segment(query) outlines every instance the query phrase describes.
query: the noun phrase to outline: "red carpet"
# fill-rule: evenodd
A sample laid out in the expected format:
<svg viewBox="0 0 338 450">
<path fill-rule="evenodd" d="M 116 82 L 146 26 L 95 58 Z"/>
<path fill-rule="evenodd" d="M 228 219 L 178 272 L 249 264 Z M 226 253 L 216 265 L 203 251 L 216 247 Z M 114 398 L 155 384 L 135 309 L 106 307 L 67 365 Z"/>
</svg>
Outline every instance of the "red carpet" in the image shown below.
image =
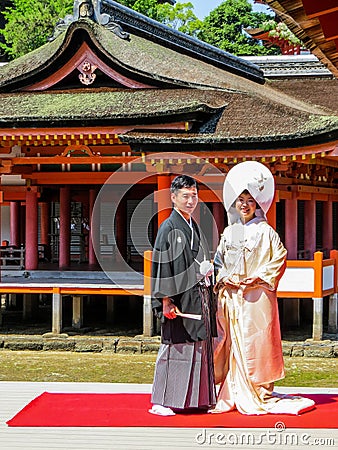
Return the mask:
<svg viewBox="0 0 338 450">
<path fill-rule="evenodd" d="M 283 415 L 244 416 L 235 411 L 222 414 L 192 413 L 177 414 L 170 417 L 158 417 L 147 412 L 150 407 L 150 394 L 112 394 L 78 393 L 50 393 L 46 392 L 33 400 L 11 419 L 6 423 L 10 426 L 17 427 L 166 427 L 209 428 L 219 427 L 232 428 L 274 428 L 276 422 L 282 421 L 286 428 L 338 428 L 338 394 L 309 394 L 303 395 L 316 401 L 316 408 L 299 416 Z"/>
</svg>

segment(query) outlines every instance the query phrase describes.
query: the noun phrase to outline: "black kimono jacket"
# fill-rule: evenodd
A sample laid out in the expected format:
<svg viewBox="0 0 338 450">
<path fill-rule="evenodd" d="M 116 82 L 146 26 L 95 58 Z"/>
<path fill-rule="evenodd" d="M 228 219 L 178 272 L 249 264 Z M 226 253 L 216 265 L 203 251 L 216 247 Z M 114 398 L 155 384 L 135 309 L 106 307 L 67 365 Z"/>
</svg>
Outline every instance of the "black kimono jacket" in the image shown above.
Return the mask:
<svg viewBox="0 0 338 450">
<path fill-rule="evenodd" d="M 182 313 L 202 314 L 202 308 L 201 289 L 198 282 L 203 278 L 199 274 L 199 262 L 209 258 L 207 242 L 196 222 L 192 221 L 194 233 L 193 240 L 193 247 L 191 248 L 192 231 L 189 225 L 177 211 L 173 210 L 169 218 L 161 224 L 154 244 L 152 270 L 152 305 L 157 316 L 161 318 L 162 326 L 162 343 L 169 344 L 191 342 L 208 339 L 204 318 L 200 320 L 178 317 L 171 319 L 165 318 L 162 313 L 162 301 L 163 297 L 169 297 Z M 216 334 L 216 307 L 213 298 L 212 286 L 206 290 L 209 297 L 210 309 L 209 328 L 214 337 Z"/>
</svg>

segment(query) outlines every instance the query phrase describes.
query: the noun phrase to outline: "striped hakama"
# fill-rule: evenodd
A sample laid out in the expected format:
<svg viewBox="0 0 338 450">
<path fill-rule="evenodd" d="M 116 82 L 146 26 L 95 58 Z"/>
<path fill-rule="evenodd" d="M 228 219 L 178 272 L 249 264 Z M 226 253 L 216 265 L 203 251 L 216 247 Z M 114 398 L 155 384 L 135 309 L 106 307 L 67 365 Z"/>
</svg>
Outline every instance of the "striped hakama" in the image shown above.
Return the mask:
<svg viewBox="0 0 338 450">
<path fill-rule="evenodd" d="M 216 402 L 216 396 L 214 380 L 213 357 L 212 337 L 210 331 L 210 316 L 209 299 L 205 287 L 201 282 L 200 287 L 202 302 L 202 313 L 206 327 L 208 338 L 202 341 L 173 344 L 161 344 L 156 363 L 151 402 L 160 405 L 176 409 L 199 408 L 208 408 L 214 406 Z"/>
</svg>

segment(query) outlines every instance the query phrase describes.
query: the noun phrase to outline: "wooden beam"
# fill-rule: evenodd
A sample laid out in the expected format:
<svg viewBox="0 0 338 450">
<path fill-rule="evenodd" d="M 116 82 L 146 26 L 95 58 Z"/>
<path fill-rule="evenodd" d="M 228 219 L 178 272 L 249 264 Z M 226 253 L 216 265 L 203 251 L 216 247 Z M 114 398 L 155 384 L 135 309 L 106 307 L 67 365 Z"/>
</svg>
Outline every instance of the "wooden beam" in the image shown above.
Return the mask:
<svg viewBox="0 0 338 450">
<path fill-rule="evenodd" d="M 273 9 L 282 19 L 285 24 L 289 27 L 291 31 L 299 37 L 302 41 L 306 43 L 307 48 L 331 71 L 334 76 L 338 77 L 337 57 L 338 53 L 333 41 L 327 41 L 322 31 L 319 19 L 320 17 L 309 18 L 305 11 L 304 4 L 305 0 L 265 0 L 265 3 Z M 322 10 L 322 0 L 310 0 L 305 3 L 312 4 L 317 3 Z"/>
<path fill-rule="evenodd" d="M 315 186 L 293 185 L 294 186 L 290 186 L 290 191 L 295 192 L 304 192 L 314 194 L 334 195 L 338 195 L 338 189 L 332 188 L 328 188 Z"/>
<path fill-rule="evenodd" d="M 171 130 L 188 131 L 191 127 L 191 123 L 184 121 L 175 122 L 146 124 L 142 125 L 123 125 L 111 127 L 80 127 L 48 128 L 44 127 L 38 128 L 0 128 L 0 142 L 2 146 L 7 147 L 17 144 L 29 146 L 49 145 L 56 146 L 78 145 L 82 144 L 89 145 L 122 144 L 118 135 L 122 135 L 133 130 Z"/>
<path fill-rule="evenodd" d="M 326 40 L 333 40 L 338 39 L 338 10 L 332 13 L 319 17 L 319 19 Z"/>
<path fill-rule="evenodd" d="M 79 155 L 79 152 L 72 152 L 70 150 L 78 145 L 82 148 L 82 144 L 77 144 L 69 146 L 63 145 L 57 145 L 52 146 L 49 141 L 48 145 L 27 146 L 25 145 L 22 147 L 21 152 L 24 153 L 25 157 L 31 157 L 62 156 L 62 154 L 66 149 L 70 149 L 68 153 L 73 156 L 75 156 L 75 154 Z M 96 145 L 88 144 L 88 146 L 92 153 L 92 155 L 111 156 L 120 156 L 124 154 L 128 155 L 128 153 L 132 151 L 129 145 L 116 143 L 112 144 L 106 143 L 108 144 L 104 144 Z M 133 155 L 136 155 L 137 153 L 133 151 Z M 85 153 L 82 153 L 81 157 L 85 155 Z M 84 147 L 87 145 L 83 143 Z M 86 140 L 83 138 L 83 142 Z"/>
<path fill-rule="evenodd" d="M 328 188 L 320 186 L 304 185 L 300 184 L 293 184 L 294 180 L 297 183 L 297 180 L 288 179 L 288 183 L 284 184 L 280 184 L 280 179 L 276 178 L 276 190 L 278 190 L 281 199 L 290 198 L 294 198 L 295 193 L 300 192 L 307 192 L 311 194 L 317 194 L 327 196 L 330 201 L 337 201 L 338 195 L 338 189 L 332 188 Z"/>
<path fill-rule="evenodd" d="M 0 137 L 4 136 L 5 137 L 9 138 L 15 133 L 14 135 L 20 137 L 23 141 L 26 136 L 30 141 L 35 137 L 39 137 L 43 136 L 46 140 L 56 139 L 57 137 L 77 135 L 78 136 L 82 136 L 95 135 L 96 138 L 100 138 L 105 136 L 115 138 L 117 129 L 119 131 L 126 128 L 122 126 L 112 127 L 92 126 L 87 127 L 77 127 L 49 128 L 43 127 L 29 128 L 25 127 L 12 129 L 4 128 L 0 128 Z"/>
<path fill-rule="evenodd" d="M 156 184 L 156 177 L 152 174 L 145 172 L 119 172 L 107 172 L 35 172 L 30 175 L 23 175 L 22 178 L 26 179 L 30 179 L 39 185 L 58 185 L 62 184 L 95 185 L 102 185 L 106 183 L 118 185 L 147 184 Z"/>
<path fill-rule="evenodd" d="M 55 299 L 58 303 L 58 295 L 89 295 L 93 294 L 110 295 L 128 295 L 143 296 L 144 291 L 143 288 L 112 288 L 77 286 L 72 287 L 59 285 L 58 287 L 52 286 L 45 286 L 42 284 L 39 286 L 24 286 L 23 284 L 13 285 L 14 284 L 8 285 L 2 282 L 0 285 L 0 293 L 46 293 L 55 294 Z"/>
<path fill-rule="evenodd" d="M 338 11 L 338 7 L 337 0 L 303 0 L 303 6 L 306 13 L 309 18 L 319 17 L 332 12 Z"/>
<path fill-rule="evenodd" d="M 11 161 L 13 165 L 28 165 L 30 164 L 35 165 L 39 164 L 42 165 L 69 164 L 73 165 L 92 164 L 108 164 L 112 165 L 117 164 L 124 164 L 132 162 L 140 158 L 140 156 L 105 156 L 96 155 L 92 156 L 52 156 L 20 157 L 12 158 Z"/>
<path fill-rule="evenodd" d="M 338 147 L 338 140 L 331 142 L 322 144 L 306 146 L 294 148 L 281 148 L 261 149 L 258 147 L 253 150 L 248 150 L 239 148 L 235 150 L 216 150 L 211 152 L 209 151 L 202 151 L 190 152 L 185 156 L 188 158 L 192 156 L 198 159 L 208 160 L 212 161 L 216 158 L 222 162 L 224 158 L 236 158 L 238 162 L 244 158 L 254 158 L 257 160 L 261 158 L 277 158 L 285 156 L 290 158 L 295 157 L 300 158 L 304 156 L 316 154 L 319 156 L 324 158 L 326 153 L 334 152 L 336 147 Z M 162 153 L 164 154 L 155 159 L 175 159 L 175 154 L 171 153 Z M 158 152 L 156 153 L 147 153 L 145 157 L 147 161 L 153 159 L 156 154 L 158 157 Z M 177 158 L 183 159 L 182 154 L 178 154 Z M 272 162 L 270 160 L 266 162 Z"/>
</svg>

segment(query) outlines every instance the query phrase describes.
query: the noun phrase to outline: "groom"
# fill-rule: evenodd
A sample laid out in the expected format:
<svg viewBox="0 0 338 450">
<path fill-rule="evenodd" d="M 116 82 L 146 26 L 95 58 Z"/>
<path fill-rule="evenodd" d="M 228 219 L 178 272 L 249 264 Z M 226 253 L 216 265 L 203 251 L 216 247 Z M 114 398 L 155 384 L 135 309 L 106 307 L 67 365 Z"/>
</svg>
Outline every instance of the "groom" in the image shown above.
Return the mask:
<svg viewBox="0 0 338 450">
<path fill-rule="evenodd" d="M 188 410 L 192 408 L 208 409 L 214 405 L 216 401 L 213 366 L 212 337 L 216 335 L 216 308 L 213 301 L 212 289 L 208 279 L 214 269 L 210 263 L 207 270 L 200 274 L 200 267 L 204 266 L 209 253 L 206 241 L 192 215 L 198 203 L 198 186 L 194 179 L 186 175 L 179 175 L 173 181 L 170 188 L 173 207 L 170 217 L 161 224 L 154 246 L 152 270 L 152 302 L 156 315 L 161 318 L 161 343 L 156 363 L 151 401 L 153 405 L 149 412 L 158 415 L 174 415 L 176 411 Z"/>
</svg>

